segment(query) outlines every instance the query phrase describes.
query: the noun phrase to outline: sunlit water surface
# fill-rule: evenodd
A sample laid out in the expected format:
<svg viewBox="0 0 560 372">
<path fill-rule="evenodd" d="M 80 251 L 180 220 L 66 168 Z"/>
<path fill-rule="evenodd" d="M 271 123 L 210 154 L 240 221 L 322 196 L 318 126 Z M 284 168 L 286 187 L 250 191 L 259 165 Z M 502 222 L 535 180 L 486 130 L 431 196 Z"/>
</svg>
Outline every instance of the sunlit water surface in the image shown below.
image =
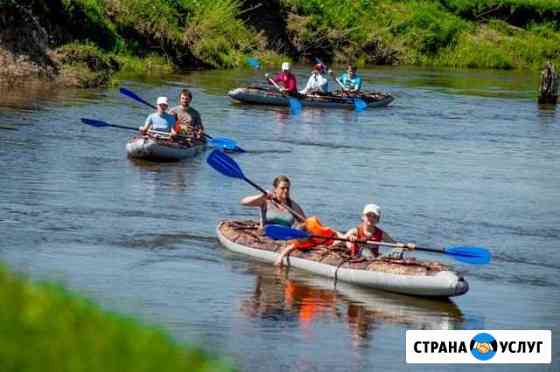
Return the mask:
<svg viewBox="0 0 560 372">
<path fill-rule="evenodd" d="M 348 286 L 292 270 L 286 272 L 224 250 L 216 240 L 215 227 L 221 219 L 254 217 L 256 212 L 238 205 L 241 197 L 256 191 L 244 182 L 222 176 L 206 165 L 204 155 L 190 161 L 163 164 L 135 162 L 127 159 L 124 146 L 132 132 L 109 128 L 97 129 L 80 124 L 81 116 L 133 127 L 141 125 L 149 110 L 119 94 L 117 89 L 80 91 L 37 87 L 27 90 L 3 90 L 0 111 L 0 257 L 12 269 L 39 279 L 57 280 L 100 302 L 105 308 L 133 315 L 148 323 L 161 325 L 181 342 L 194 342 L 233 359 L 241 369 L 249 371 L 288 370 L 399 370 L 405 368 L 404 338 L 406 329 L 553 329 L 553 345 L 558 345 L 560 324 L 559 254 L 560 228 L 560 110 L 535 105 L 536 77 L 528 73 L 381 68 L 362 71 L 367 88 L 391 92 L 397 97 L 390 107 L 358 113 L 342 110 L 305 110 L 295 118 L 287 110 L 232 104 L 224 95 L 229 89 L 259 81 L 261 72 L 246 71 L 199 72 L 152 81 L 127 81 L 122 84 L 152 102 L 159 94 L 175 98 L 183 85 L 193 88 L 194 102 L 210 134 L 233 138 L 249 152 L 234 156 L 247 177 L 268 188 L 275 175 L 288 174 L 293 180 L 292 195 L 309 214 L 318 215 L 323 223 L 344 230 L 357 225 L 363 204 L 373 202 L 383 206 L 382 227 L 396 238 L 438 248 L 458 244 L 489 247 L 494 255 L 493 263 L 483 266 L 455 265 L 471 284 L 469 294 L 444 302 L 390 294 Z M 560 355 L 555 347 L 552 366 L 492 366 L 500 370 L 558 370 Z M 421 370 L 467 370 L 473 366 L 415 366 L 408 367 Z M 418 255 L 451 263 L 446 257 Z M 300 85 L 307 71 L 299 69 Z"/>
</svg>

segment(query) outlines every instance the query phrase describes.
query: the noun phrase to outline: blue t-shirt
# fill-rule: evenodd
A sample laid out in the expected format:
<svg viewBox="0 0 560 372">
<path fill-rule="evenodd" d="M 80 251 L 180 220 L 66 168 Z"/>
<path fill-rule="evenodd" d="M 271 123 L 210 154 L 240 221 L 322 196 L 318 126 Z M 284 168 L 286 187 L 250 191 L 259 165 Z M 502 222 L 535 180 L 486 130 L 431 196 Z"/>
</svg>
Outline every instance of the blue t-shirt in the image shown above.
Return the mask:
<svg viewBox="0 0 560 372">
<path fill-rule="evenodd" d="M 354 78 L 350 79 L 347 73 L 343 73 L 339 78 L 339 80 L 346 89 L 353 90 L 361 90 L 362 82 L 362 78 L 354 73 Z"/>
<path fill-rule="evenodd" d="M 175 116 L 165 112 L 160 114 L 156 112 L 149 115 L 146 120 L 144 124 L 152 124 L 150 129 L 158 131 L 166 132 L 170 132 L 176 122 Z"/>
</svg>

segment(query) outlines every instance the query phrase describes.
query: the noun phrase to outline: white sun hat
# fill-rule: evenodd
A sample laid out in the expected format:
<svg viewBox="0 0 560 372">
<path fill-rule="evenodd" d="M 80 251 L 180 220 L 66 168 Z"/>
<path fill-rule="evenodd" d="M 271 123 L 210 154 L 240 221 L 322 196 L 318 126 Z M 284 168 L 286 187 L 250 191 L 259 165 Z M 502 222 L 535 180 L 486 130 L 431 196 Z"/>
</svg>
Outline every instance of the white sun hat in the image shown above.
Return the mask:
<svg viewBox="0 0 560 372">
<path fill-rule="evenodd" d="M 168 105 L 169 105 L 168 100 L 168 98 L 163 96 L 159 97 L 158 97 L 157 101 L 157 105 L 163 104 Z"/>
<path fill-rule="evenodd" d="M 285 71 L 289 70 L 290 68 L 290 64 L 289 62 L 286 62 L 282 63 L 282 70 Z"/>
<path fill-rule="evenodd" d="M 365 215 L 369 213 L 373 213 L 379 217 L 381 217 L 381 209 L 378 205 L 374 204 L 366 204 L 364 208 L 362 214 Z"/>
</svg>

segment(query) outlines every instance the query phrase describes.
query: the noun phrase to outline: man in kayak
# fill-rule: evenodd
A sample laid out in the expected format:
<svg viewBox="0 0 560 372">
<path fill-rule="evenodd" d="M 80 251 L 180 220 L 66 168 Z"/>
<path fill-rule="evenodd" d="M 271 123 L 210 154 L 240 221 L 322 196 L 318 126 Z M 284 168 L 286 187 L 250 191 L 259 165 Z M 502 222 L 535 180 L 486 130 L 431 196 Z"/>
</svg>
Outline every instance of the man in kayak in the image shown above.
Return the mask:
<svg viewBox="0 0 560 372">
<path fill-rule="evenodd" d="M 270 84 L 274 85 L 273 83 L 281 83 L 280 90 L 284 93 L 289 94 L 287 95 L 297 96 L 298 93 L 297 88 L 297 81 L 295 75 L 291 71 L 291 67 L 289 62 L 283 62 L 282 65 L 282 72 L 276 75 L 275 79 L 271 79 L 268 73 L 265 74 L 265 77 Z"/>
<path fill-rule="evenodd" d="M 351 256 L 364 257 L 375 257 L 379 256 L 379 245 L 359 243 L 357 241 L 383 242 L 399 244 L 377 225 L 381 217 L 381 210 L 379 206 L 375 204 L 367 204 L 362 211 L 361 223 L 356 227 L 350 230 L 345 234 L 345 238 L 352 241 L 347 243 L 347 248 L 350 250 Z M 411 250 L 415 249 L 415 243 L 402 244 L 402 246 L 391 251 L 388 256 L 402 258 L 402 249 Z"/>
<path fill-rule="evenodd" d="M 362 85 L 362 78 L 356 74 L 357 68 L 351 64 L 348 64 L 347 68 L 347 72 L 339 76 L 338 79 L 339 83 L 342 85 L 344 93 L 354 94 L 358 93 L 361 89 Z"/>
<path fill-rule="evenodd" d="M 158 97 L 156 102 L 157 106 L 157 112 L 150 114 L 146 119 L 144 126 L 140 127 L 139 129 L 142 134 L 146 134 L 150 131 L 153 131 L 169 133 L 171 137 L 174 137 L 176 134 L 174 127 L 176 123 L 176 117 L 168 113 L 167 114 L 168 102 L 168 97 Z"/>
<path fill-rule="evenodd" d="M 179 136 L 184 137 L 189 143 L 194 144 L 206 143 L 206 138 L 204 134 L 204 127 L 199 112 L 190 106 L 192 99 L 192 94 L 189 89 L 182 89 L 179 96 L 179 105 L 171 109 L 170 114 L 175 116 L 176 120 L 175 130 Z"/>
<path fill-rule="evenodd" d="M 299 93 L 304 95 L 308 94 L 313 94 L 326 95 L 328 92 L 328 81 L 323 75 L 324 68 L 322 64 L 316 64 L 313 68 L 310 76 L 307 83 L 306 87 Z"/>
</svg>

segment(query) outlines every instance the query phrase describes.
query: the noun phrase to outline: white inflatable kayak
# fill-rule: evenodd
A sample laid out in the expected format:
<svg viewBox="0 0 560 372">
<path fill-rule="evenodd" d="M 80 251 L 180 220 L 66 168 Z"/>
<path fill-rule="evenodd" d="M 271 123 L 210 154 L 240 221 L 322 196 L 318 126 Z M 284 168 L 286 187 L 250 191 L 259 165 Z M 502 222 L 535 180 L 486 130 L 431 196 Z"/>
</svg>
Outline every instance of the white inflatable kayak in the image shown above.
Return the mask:
<svg viewBox="0 0 560 372">
<path fill-rule="evenodd" d="M 204 151 L 206 147 L 206 144 L 187 145 L 175 142 L 168 139 L 159 139 L 149 136 L 135 136 L 130 139 L 126 145 L 126 149 L 129 157 L 139 159 L 158 161 L 177 161 L 188 158 L 191 158 Z"/>
<path fill-rule="evenodd" d="M 464 294 L 468 291 L 468 283 L 449 267 L 437 262 L 418 261 L 413 258 L 398 259 L 384 258 L 353 260 L 345 256 L 343 251 L 322 246 L 318 246 L 311 250 L 305 252 L 294 250 L 285 260 L 286 265 L 311 272 L 323 276 L 333 278 L 337 281 L 351 283 L 367 287 L 405 294 L 421 296 L 446 297 L 456 296 Z M 224 221 L 217 226 L 217 235 L 221 243 L 229 250 L 254 257 L 269 262 L 274 262 L 282 249 L 286 246 L 285 242 L 278 242 L 261 235 L 256 228 L 257 224 L 252 221 Z"/>
</svg>

